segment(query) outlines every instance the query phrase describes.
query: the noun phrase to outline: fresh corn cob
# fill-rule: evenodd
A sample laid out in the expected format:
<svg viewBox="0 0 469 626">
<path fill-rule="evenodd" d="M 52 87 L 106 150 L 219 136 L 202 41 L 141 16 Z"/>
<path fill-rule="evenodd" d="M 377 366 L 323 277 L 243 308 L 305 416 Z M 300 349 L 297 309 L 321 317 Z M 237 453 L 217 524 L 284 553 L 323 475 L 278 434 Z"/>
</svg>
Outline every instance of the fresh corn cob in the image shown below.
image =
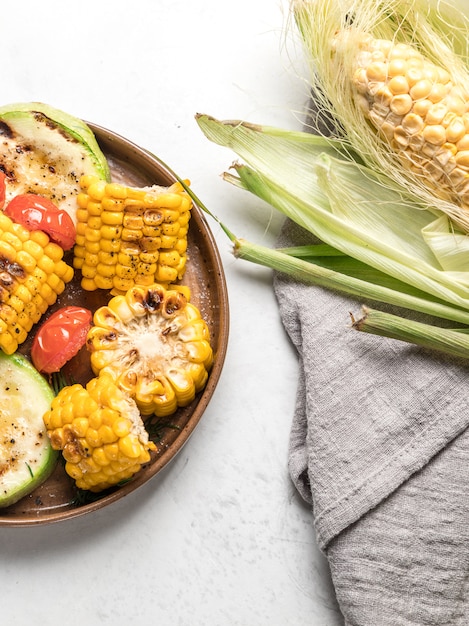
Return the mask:
<svg viewBox="0 0 469 626">
<path fill-rule="evenodd" d="M 156 450 L 156 446 L 149 438 L 136 405 L 125 393 L 118 389 L 110 377 L 105 375 L 98 378 L 94 378 L 84 387 L 79 384 L 64 387 L 52 402 L 50 410 L 46 412 L 43 419 L 53 448 L 61 451 L 65 460 L 65 470 L 79 488 L 96 492 L 104 490 L 130 478 L 140 470 L 142 465 L 150 461 L 152 451 Z"/>
<path fill-rule="evenodd" d="M 157 187 L 138 189 L 115 183 L 109 183 L 94 176 L 84 176 L 81 180 L 82 192 L 78 195 L 77 232 L 76 245 L 74 249 L 74 267 L 81 270 L 83 289 L 92 291 L 99 288 L 111 290 L 115 293 L 123 293 L 135 285 L 150 285 L 155 282 L 167 285 L 181 279 L 185 270 L 187 251 L 187 235 L 192 202 L 180 183 L 176 183 L 167 188 Z"/>
<path fill-rule="evenodd" d="M 353 80 L 358 102 L 371 123 L 389 143 L 403 164 L 429 186 L 437 197 L 469 210 L 469 94 L 465 86 L 455 84 L 447 70 L 434 64 L 417 51 L 413 46 L 363 35 L 360 42 Z M 344 44 L 347 34 L 341 34 L 336 41 L 336 47 Z"/>
<path fill-rule="evenodd" d="M 175 412 L 177 408 L 188 405 L 205 385 L 213 358 L 209 330 L 198 309 L 188 301 L 180 291 L 166 289 L 161 285 L 155 284 L 149 287 L 134 287 L 124 295 L 113 296 L 108 305 L 100 308 L 94 313 L 93 325 L 88 334 L 87 345 L 91 355 L 91 364 L 94 372 L 100 375 L 109 374 L 115 382 L 135 400 L 142 415 L 166 416 Z"/>
<path fill-rule="evenodd" d="M 29 231 L 0 212 L 0 348 L 7 354 L 13 354 L 20 344 L 24 342 L 33 325 L 39 320 L 42 315 L 57 299 L 73 276 L 73 269 L 63 261 L 63 249 L 50 241 L 48 236 L 42 231 Z"/>
</svg>

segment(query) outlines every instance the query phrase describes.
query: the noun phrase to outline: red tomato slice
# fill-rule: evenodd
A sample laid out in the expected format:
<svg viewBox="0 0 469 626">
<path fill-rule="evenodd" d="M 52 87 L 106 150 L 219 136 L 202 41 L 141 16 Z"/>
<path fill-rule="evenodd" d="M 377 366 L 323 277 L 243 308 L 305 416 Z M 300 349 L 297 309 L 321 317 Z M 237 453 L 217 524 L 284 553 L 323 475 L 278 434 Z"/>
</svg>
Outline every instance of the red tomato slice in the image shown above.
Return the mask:
<svg viewBox="0 0 469 626">
<path fill-rule="evenodd" d="M 67 212 L 58 208 L 51 200 L 42 196 L 34 194 L 21 194 L 12 198 L 12 199 L 4 209 L 4 213 L 14 221 L 22 225 L 29 230 L 41 230 L 48 234 L 51 240 L 59 245 L 65 250 L 71 249 L 75 243 L 76 231 L 73 221 Z"/>
<path fill-rule="evenodd" d="M 34 339 L 31 351 L 31 360 L 38 371 L 49 374 L 60 370 L 85 344 L 87 335 L 92 323 L 92 312 L 85 308 L 76 306 L 66 306 L 52 314 L 41 326 Z"/>
</svg>

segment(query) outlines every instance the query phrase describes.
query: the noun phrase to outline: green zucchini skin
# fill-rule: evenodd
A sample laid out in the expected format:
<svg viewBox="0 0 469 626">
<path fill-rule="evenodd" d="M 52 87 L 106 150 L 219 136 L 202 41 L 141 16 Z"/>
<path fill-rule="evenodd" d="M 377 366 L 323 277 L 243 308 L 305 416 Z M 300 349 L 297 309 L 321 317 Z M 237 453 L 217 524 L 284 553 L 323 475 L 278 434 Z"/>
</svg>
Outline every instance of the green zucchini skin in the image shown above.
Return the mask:
<svg viewBox="0 0 469 626">
<path fill-rule="evenodd" d="M 0 351 L 0 508 L 8 507 L 27 495 L 46 480 L 54 470 L 59 453 L 52 449 L 43 420 L 43 415 L 49 408 L 54 396 L 53 390 L 41 374 L 35 369 L 27 358 L 18 353 L 9 356 Z"/>
</svg>

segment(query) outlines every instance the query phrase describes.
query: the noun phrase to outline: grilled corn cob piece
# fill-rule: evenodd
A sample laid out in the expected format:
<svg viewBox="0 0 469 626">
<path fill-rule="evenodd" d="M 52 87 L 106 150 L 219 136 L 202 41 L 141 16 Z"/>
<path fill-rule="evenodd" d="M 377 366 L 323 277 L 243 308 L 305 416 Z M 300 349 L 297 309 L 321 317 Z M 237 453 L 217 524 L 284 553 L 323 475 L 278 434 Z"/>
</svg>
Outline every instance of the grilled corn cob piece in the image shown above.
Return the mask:
<svg viewBox="0 0 469 626">
<path fill-rule="evenodd" d="M 73 269 L 63 259 L 63 249 L 50 241 L 48 236 L 42 231 L 29 231 L 0 212 L 0 348 L 7 354 L 13 354 L 20 344 L 24 342 L 33 325 L 37 322 L 50 305 L 54 304 L 58 296 L 73 277 Z"/>
<path fill-rule="evenodd" d="M 436 196 L 469 209 L 469 94 L 465 86 L 454 83 L 448 71 L 432 63 L 411 45 L 374 38 L 368 35 L 362 35 L 355 65 L 353 80 L 358 102 L 371 123 L 389 143 L 404 166 L 432 185 Z M 340 46 L 348 35 L 344 34 L 338 37 L 336 44 Z"/>
<path fill-rule="evenodd" d="M 213 358 L 209 330 L 198 309 L 186 300 L 185 296 L 179 291 L 168 289 L 161 285 L 155 284 L 148 287 L 134 287 L 122 295 L 113 296 L 108 305 L 100 308 L 94 313 L 93 325 L 88 334 L 87 345 L 91 355 L 91 365 L 96 375 L 109 374 L 116 383 L 134 399 L 143 415 L 167 416 L 175 412 L 177 408 L 188 405 L 205 385 Z"/>
<path fill-rule="evenodd" d="M 92 291 L 99 288 L 112 290 L 116 293 L 123 293 L 135 285 L 150 285 L 155 282 L 167 285 L 181 279 L 185 271 L 187 251 L 187 235 L 192 202 L 179 182 L 167 188 L 157 187 L 138 189 L 115 183 L 109 183 L 94 176 L 84 176 L 81 180 L 82 192 L 78 195 L 77 236 L 74 252 L 74 267 L 81 270 L 83 289 Z"/>
<path fill-rule="evenodd" d="M 140 470 L 142 465 L 150 461 L 151 451 L 156 450 L 156 446 L 149 438 L 136 405 L 125 393 L 118 389 L 110 377 L 103 375 L 98 378 L 94 378 L 84 387 L 79 384 L 64 387 L 53 400 L 50 409 L 43 418 L 52 447 L 57 450 L 61 450 L 65 461 L 65 470 L 79 488 L 96 492 L 104 490 L 130 478 Z"/>
</svg>

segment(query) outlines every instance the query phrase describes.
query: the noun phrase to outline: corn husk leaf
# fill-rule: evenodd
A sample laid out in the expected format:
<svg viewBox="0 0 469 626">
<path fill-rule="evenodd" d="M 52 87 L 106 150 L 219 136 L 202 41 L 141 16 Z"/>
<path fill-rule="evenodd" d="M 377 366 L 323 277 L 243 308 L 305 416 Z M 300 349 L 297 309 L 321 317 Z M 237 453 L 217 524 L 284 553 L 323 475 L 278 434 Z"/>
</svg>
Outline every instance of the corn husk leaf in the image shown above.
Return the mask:
<svg viewBox="0 0 469 626">
<path fill-rule="evenodd" d="M 246 125 L 241 122 L 222 122 L 200 114 L 197 119 L 199 125 L 208 138 L 221 145 L 231 148 L 247 164 L 235 164 L 231 167 L 235 173 L 225 173 L 226 180 L 249 191 L 268 203 L 330 246 L 346 255 L 435 297 L 461 308 L 469 308 L 469 278 L 465 271 L 455 272 L 453 263 L 450 271 L 445 271 L 437 253 L 441 252 L 441 257 L 450 258 L 458 244 L 448 219 L 446 233 L 442 232 L 443 224 L 431 210 L 424 209 L 387 184 L 385 178 L 352 159 L 346 151 L 342 153 L 326 139 L 310 141 L 310 133 L 273 130 L 268 127 Z M 440 244 L 430 247 L 433 224 L 440 239 Z M 441 245 L 442 237 L 446 237 L 446 246 Z"/>
<path fill-rule="evenodd" d="M 257 244 L 232 236 L 235 257 L 273 269 L 280 273 L 291 276 L 299 281 L 336 291 L 365 300 L 371 300 L 422 313 L 437 318 L 454 321 L 465 325 L 469 324 L 469 312 L 437 299 L 417 289 L 381 273 L 373 268 L 369 268 L 349 257 L 343 256 L 342 263 L 334 256 L 308 258 L 307 254 L 303 255 L 297 247 L 292 255 L 288 250 L 274 249 Z"/>
<path fill-rule="evenodd" d="M 358 331 L 407 342 L 421 347 L 442 352 L 458 358 L 469 359 L 469 336 L 467 328 L 459 329 L 443 328 L 422 322 L 408 319 L 386 312 L 363 307 L 363 316 L 357 320 L 353 320 L 352 327 Z"/>
<path fill-rule="evenodd" d="M 224 177 L 227 181 L 256 195 L 320 239 L 322 244 L 283 250 L 268 249 L 237 238 L 221 223 L 234 245 L 235 255 L 306 281 L 353 295 L 392 304 L 467 324 L 469 305 L 469 212 L 461 193 L 464 189 L 441 185 L 440 158 L 434 158 L 432 175 L 392 149 L 386 137 L 366 118 L 351 79 L 364 34 L 411 45 L 428 59 L 449 72 L 452 82 L 469 94 L 469 23 L 461 0 L 291 0 L 292 16 L 301 39 L 310 69 L 309 81 L 314 105 L 307 120 L 316 134 L 326 131 L 327 137 L 254 125 L 239 121 L 222 122 L 202 115 L 197 116 L 198 125 L 210 140 L 233 150 L 244 162 L 234 164 Z M 465 356 L 469 350 L 466 333 L 460 330 L 441 335 L 429 325 L 413 326 L 414 322 L 400 318 L 394 320 L 365 316 L 367 321 L 356 328 Z"/>
</svg>

